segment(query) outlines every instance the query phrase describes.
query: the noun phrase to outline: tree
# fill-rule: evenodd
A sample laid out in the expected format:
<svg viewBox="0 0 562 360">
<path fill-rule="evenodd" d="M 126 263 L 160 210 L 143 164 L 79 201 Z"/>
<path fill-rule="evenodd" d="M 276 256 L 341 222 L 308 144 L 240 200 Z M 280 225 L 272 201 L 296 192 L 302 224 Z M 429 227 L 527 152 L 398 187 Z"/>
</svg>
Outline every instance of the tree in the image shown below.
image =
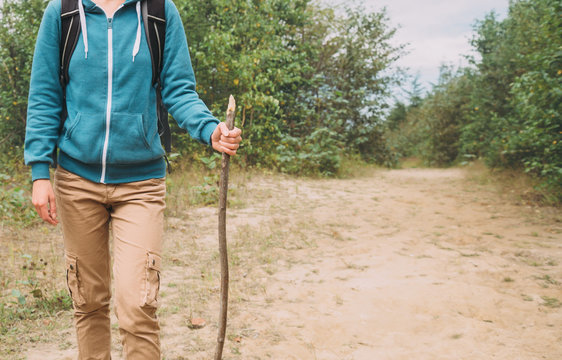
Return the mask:
<svg viewBox="0 0 562 360">
<path fill-rule="evenodd" d="M 480 55 L 481 59 L 472 58 L 472 66 L 456 72 L 442 71 L 439 83 L 425 96 L 419 109 L 408 109 L 405 123 L 389 132 L 397 150 L 403 154 L 407 145 L 430 164 L 447 164 L 464 157 L 481 157 L 489 166 L 518 168 L 534 175 L 558 203 L 562 197 L 562 149 L 560 145 L 562 130 L 562 55 L 559 51 L 562 47 L 562 2 L 554 0 L 520 0 L 511 2 L 508 18 L 499 22 L 493 12 L 476 23 L 474 36 L 471 42 Z"/>
<path fill-rule="evenodd" d="M 27 109 L 27 100 L 34 46 L 41 18 L 47 3 L 43 0 L 5 0 L 0 6 L 0 132 L 0 147 L 21 146 L 24 140 Z"/>
</svg>

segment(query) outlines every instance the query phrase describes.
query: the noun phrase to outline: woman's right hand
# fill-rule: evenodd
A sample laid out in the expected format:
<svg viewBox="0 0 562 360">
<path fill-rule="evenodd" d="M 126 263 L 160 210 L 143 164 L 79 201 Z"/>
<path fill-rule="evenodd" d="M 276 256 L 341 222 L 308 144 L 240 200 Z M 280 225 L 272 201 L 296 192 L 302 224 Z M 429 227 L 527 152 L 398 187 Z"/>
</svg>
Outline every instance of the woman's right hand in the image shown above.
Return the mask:
<svg viewBox="0 0 562 360">
<path fill-rule="evenodd" d="M 58 224 L 56 209 L 55 197 L 53 189 L 51 183 L 49 179 L 38 179 L 33 182 L 32 198 L 32 202 L 39 216 L 45 221 L 53 225 Z"/>
</svg>

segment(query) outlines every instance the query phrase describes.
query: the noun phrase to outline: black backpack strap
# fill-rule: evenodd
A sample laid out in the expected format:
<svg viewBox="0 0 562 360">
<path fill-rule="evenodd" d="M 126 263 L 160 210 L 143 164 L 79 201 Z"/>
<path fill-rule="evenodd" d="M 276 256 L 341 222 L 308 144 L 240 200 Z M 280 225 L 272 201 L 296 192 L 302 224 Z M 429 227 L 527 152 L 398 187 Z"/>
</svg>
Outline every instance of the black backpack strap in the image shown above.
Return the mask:
<svg viewBox="0 0 562 360">
<path fill-rule="evenodd" d="M 61 28 L 60 51 L 60 81 L 61 85 L 64 89 L 69 80 L 68 70 L 71 56 L 72 56 L 78 40 L 80 32 L 80 26 L 78 5 L 78 1 L 82 0 L 61 0 Z"/>
<path fill-rule="evenodd" d="M 59 79 L 61 86 L 63 95 L 61 117 L 60 115 L 59 133 L 61 133 L 67 116 L 66 99 L 66 85 L 69 80 L 68 70 L 70 59 L 75 48 L 80 34 L 80 26 L 78 4 L 77 0 L 61 0 L 61 36 L 59 46 L 60 50 L 59 55 L 60 64 L 59 73 Z M 53 161 L 52 166 L 57 167 L 57 148 L 56 144 L 52 156 Z"/>
<path fill-rule="evenodd" d="M 145 31 L 152 62 L 152 84 L 156 87 L 158 126 L 158 131 L 166 152 L 171 152 L 171 132 L 168 120 L 168 113 L 163 103 L 161 96 L 161 89 L 160 74 L 162 69 L 165 41 L 166 28 L 165 9 L 165 0 L 142 0 L 141 9 Z"/>
<path fill-rule="evenodd" d="M 165 0 L 142 0 L 141 9 L 146 36 L 152 60 L 152 83 L 157 85 L 162 67 L 162 63 L 165 40 L 166 27 L 165 10 Z"/>
</svg>

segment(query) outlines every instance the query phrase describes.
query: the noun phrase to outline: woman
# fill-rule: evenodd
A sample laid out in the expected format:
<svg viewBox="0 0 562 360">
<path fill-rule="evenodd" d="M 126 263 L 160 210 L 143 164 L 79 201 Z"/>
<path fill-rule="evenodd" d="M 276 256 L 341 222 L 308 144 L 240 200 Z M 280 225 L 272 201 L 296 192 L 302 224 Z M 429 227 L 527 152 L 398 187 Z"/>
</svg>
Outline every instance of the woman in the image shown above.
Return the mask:
<svg viewBox="0 0 562 360">
<path fill-rule="evenodd" d="M 151 58 L 142 23 L 139 0 L 78 0 L 81 32 L 68 68 L 70 80 L 66 86 L 65 98 L 68 115 L 61 132 L 59 127 L 64 98 L 59 79 L 61 24 L 61 0 L 52 0 L 46 8 L 37 39 L 31 75 L 25 147 L 25 161 L 32 169 L 33 191 L 32 200 L 40 218 L 56 226 L 60 214 L 64 238 L 67 283 L 73 301 L 80 359 L 110 359 L 110 324 L 109 317 L 110 289 L 109 224 L 112 230 L 114 242 L 115 307 L 123 344 L 124 357 L 128 359 L 160 359 L 159 328 L 156 313 L 160 278 L 166 167 L 157 127 L 155 88 L 151 84 L 152 75 Z M 213 147 L 217 151 L 235 155 L 241 139 L 239 128 L 229 130 L 213 116 L 195 92 L 195 81 L 182 22 L 175 6 L 171 0 L 165 0 L 166 35 L 161 76 L 163 102 L 174 119 L 196 139 Z M 49 165 L 55 144 L 59 147 L 58 165 L 54 178 L 54 192 L 49 177 Z"/>
</svg>

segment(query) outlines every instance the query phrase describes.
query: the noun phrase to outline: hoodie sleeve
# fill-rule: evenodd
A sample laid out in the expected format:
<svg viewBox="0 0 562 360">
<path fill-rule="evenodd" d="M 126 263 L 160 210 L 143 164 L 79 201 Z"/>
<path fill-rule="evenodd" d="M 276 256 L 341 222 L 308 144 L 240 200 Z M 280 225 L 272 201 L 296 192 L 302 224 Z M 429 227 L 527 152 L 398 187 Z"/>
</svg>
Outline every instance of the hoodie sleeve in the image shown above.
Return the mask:
<svg viewBox="0 0 562 360">
<path fill-rule="evenodd" d="M 184 29 L 178 10 L 172 1 L 167 0 L 165 4 L 166 26 L 166 36 L 163 60 L 163 68 L 161 73 L 162 91 L 162 99 L 169 112 L 181 128 L 187 130 L 191 136 L 197 140 L 206 144 L 210 144 L 210 137 L 219 122 L 211 113 L 195 91 L 196 83 L 190 57 Z"/>
<path fill-rule="evenodd" d="M 62 89 L 59 82 L 59 64 L 60 18 L 60 0 L 50 2 L 45 10 L 38 34 L 33 58 L 28 101 L 24 155 L 25 164 L 32 166 L 32 180 L 49 179 L 49 164 L 53 162 L 51 157 L 59 134 L 60 117 L 62 109 Z"/>
</svg>

